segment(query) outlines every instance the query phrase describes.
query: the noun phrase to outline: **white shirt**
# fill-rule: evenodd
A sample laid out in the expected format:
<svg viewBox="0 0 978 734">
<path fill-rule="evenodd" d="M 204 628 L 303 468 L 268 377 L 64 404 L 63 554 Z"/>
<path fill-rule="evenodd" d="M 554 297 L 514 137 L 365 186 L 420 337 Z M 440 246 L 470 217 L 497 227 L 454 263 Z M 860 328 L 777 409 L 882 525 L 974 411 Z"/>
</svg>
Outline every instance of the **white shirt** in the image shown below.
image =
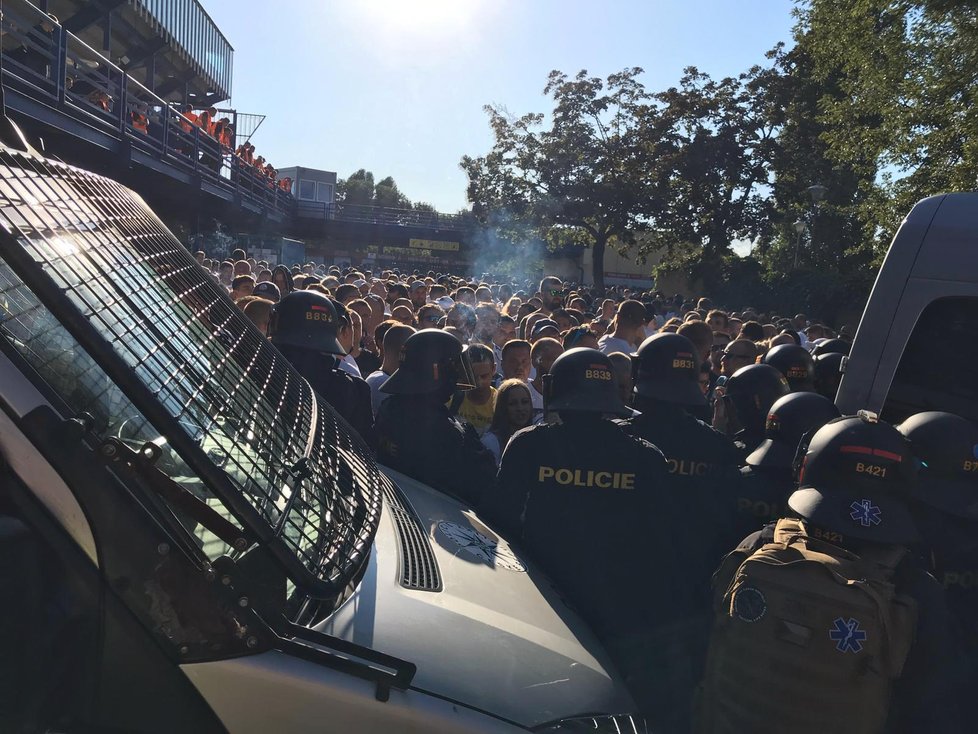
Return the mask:
<svg viewBox="0 0 978 734">
<path fill-rule="evenodd" d="M 361 378 L 362 376 L 358 366 L 354 358 L 349 354 L 345 355 L 339 360 L 338 367 L 343 370 L 356 377 Z"/>
<path fill-rule="evenodd" d="M 499 464 L 501 456 L 502 448 L 498 436 L 490 430 L 487 430 L 480 439 L 483 445 L 493 454 L 497 468 Z"/>
<path fill-rule="evenodd" d="M 537 424 L 543 422 L 544 416 L 544 399 L 542 394 L 536 390 L 531 381 L 526 383 L 530 393 L 533 412 L 532 424 Z"/>
<path fill-rule="evenodd" d="M 626 340 L 607 334 L 599 338 L 599 351 L 606 355 L 617 352 L 621 352 L 630 355 L 636 348 Z"/>
<path fill-rule="evenodd" d="M 380 388 L 390 376 L 381 370 L 376 370 L 366 377 L 365 380 L 371 390 L 371 403 L 374 416 L 376 417 L 382 402 L 387 399 L 390 395 L 381 391 Z"/>
</svg>

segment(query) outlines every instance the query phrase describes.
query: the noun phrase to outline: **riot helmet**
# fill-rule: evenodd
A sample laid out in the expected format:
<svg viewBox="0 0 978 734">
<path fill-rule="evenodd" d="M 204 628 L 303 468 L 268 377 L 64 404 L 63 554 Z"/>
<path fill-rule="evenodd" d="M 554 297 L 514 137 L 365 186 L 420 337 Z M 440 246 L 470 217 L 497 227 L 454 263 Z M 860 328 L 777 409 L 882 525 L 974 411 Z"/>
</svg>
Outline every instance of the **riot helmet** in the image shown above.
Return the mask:
<svg viewBox="0 0 978 734">
<path fill-rule="evenodd" d="M 978 427 L 971 421 L 951 413 L 931 411 L 910 416 L 897 428 L 910 442 L 913 453 L 921 462 L 921 483 L 915 498 L 948 514 L 972 520 L 978 520 Z"/>
<path fill-rule="evenodd" d="M 784 376 L 774 367 L 764 364 L 753 364 L 741 368 L 725 382 L 725 393 L 736 412 L 736 418 L 743 428 L 760 434 L 764 429 L 767 415 L 771 407 L 776 400 L 789 392 L 789 385 Z"/>
<path fill-rule="evenodd" d="M 379 387 L 383 393 L 414 395 L 433 394 L 448 399 L 454 391 L 474 389 L 475 381 L 468 359 L 464 354 L 461 342 L 449 333 L 439 329 L 424 329 L 413 334 L 406 340 L 401 350 L 399 368 Z"/>
<path fill-rule="evenodd" d="M 829 399 L 834 401 L 841 383 L 843 366 L 848 357 L 844 354 L 837 352 L 828 352 L 817 355 L 814 360 L 815 368 L 814 378 L 815 389 L 817 393 Z"/>
<path fill-rule="evenodd" d="M 554 361 L 549 374 L 544 377 L 545 410 L 551 411 L 575 411 L 585 413 L 611 414 L 626 417 L 632 413 L 622 401 L 618 391 L 610 358 L 596 349 L 579 347 L 564 352 Z"/>
<path fill-rule="evenodd" d="M 747 457 L 747 464 L 753 467 L 791 469 L 802 438 L 839 416 L 839 412 L 832 401 L 816 393 L 800 392 L 785 395 L 777 400 L 772 406 L 767 416 L 765 428 L 765 439 L 756 450 Z"/>
<path fill-rule="evenodd" d="M 289 293 L 274 306 L 269 324 L 269 332 L 272 343 L 279 347 L 291 347 L 299 349 L 343 356 L 346 352 L 338 341 L 339 319 L 335 308 L 329 297 L 314 291 L 299 290 Z"/>
<path fill-rule="evenodd" d="M 811 353 L 813 357 L 829 353 L 838 353 L 849 356 L 851 348 L 851 343 L 838 338 L 820 340 Z"/>
<path fill-rule="evenodd" d="M 635 395 L 685 406 L 701 406 L 707 403 L 699 384 L 699 366 L 694 346 L 687 337 L 673 333 L 662 333 L 651 336 L 643 342 L 634 358 L 635 370 Z"/>
<path fill-rule="evenodd" d="M 841 536 L 882 543 L 910 543 L 919 539 L 905 499 L 915 485 L 918 463 L 910 450 L 910 442 L 893 426 L 879 421 L 874 414 L 862 412 L 856 416 L 842 417 L 829 422 L 810 438 L 799 467 L 799 488 L 790 496 L 788 504 L 791 509 L 819 528 L 837 533 Z"/>
<path fill-rule="evenodd" d="M 806 391 L 814 391 L 814 361 L 812 356 L 806 349 L 796 344 L 785 344 L 774 347 L 763 357 L 763 363 L 776 368 L 787 379 L 791 392 Z"/>
</svg>

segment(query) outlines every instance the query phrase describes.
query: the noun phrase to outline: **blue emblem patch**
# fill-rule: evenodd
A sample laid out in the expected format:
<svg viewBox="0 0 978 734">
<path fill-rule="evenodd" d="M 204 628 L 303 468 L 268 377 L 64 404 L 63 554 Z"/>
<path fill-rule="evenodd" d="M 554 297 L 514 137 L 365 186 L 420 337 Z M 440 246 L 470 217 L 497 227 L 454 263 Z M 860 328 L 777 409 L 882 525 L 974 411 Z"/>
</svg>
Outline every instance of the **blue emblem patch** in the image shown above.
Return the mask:
<svg viewBox="0 0 978 734">
<path fill-rule="evenodd" d="M 978 445 L 975 445 L 973 448 L 973 456 L 976 458 L 978 458 Z"/>
<path fill-rule="evenodd" d="M 752 623 L 759 621 L 765 614 L 767 609 L 765 597 L 761 591 L 753 587 L 744 586 L 735 593 L 733 604 L 733 610 L 737 617 L 745 622 Z"/>
<path fill-rule="evenodd" d="M 865 630 L 859 629 L 859 621 L 853 618 L 845 619 L 840 617 L 833 621 L 834 626 L 829 632 L 830 639 L 836 642 L 836 646 L 837 650 L 844 653 L 849 652 L 857 653 L 861 651 L 863 647 L 863 643 L 867 638 L 867 634 Z"/>
<path fill-rule="evenodd" d="M 859 523 L 864 527 L 868 527 L 881 524 L 882 513 L 880 508 L 867 499 L 859 501 L 854 501 L 850 506 L 852 511 L 850 514 L 851 519 Z"/>
</svg>

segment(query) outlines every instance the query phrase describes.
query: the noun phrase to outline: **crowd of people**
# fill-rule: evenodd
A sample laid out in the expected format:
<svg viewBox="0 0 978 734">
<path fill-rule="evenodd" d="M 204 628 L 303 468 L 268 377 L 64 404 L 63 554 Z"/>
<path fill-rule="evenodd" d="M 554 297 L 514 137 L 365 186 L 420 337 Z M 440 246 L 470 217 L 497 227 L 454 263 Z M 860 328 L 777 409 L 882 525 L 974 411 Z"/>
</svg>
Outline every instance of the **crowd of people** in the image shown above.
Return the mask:
<svg viewBox="0 0 978 734">
<path fill-rule="evenodd" d="M 550 276 L 537 283 L 444 274 L 258 263 L 239 250 L 227 261 L 196 257 L 227 289 L 238 307 L 388 465 L 478 509 L 480 516 L 545 572 L 600 639 L 656 732 L 958 732 L 973 722 L 978 662 L 978 486 L 978 427 L 951 413 L 923 412 L 892 426 L 870 413 L 841 417 L 834 403 L 852 336 L 851 329 L 749 309 L 727 310 L 708 300 L 619 287 L 606 294 Z"/>
</svg>

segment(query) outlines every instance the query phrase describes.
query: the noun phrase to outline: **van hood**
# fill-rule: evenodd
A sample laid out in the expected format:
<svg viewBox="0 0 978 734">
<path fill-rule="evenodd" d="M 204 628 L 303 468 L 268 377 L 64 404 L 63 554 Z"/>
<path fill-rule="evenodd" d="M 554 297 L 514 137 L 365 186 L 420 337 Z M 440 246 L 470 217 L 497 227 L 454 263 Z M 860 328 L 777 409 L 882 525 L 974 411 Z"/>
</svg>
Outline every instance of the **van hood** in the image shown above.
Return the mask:
<svg viewBox="0 0 978 734">
<path fill-rule="evenodd" d="M 440 578 L 440 590 L 422 591 L 401 586 L 403 555 L 415 556 L 404 543 L 396 521 L 402 510 L 385 499 L 383 515 L 365 574 L 355 593 L 316 629 L 415 663 L 418 671 L 411 686 L 527 727 L 586 714 L 621 714 L 636 710 L 630 696 L 591 631 L 561 599 L 549 580 L 464 505 L 398 472 L 383 470 L 400 489 L 406 510 L 415 512 L 432 550 Z"/>
</svg>

